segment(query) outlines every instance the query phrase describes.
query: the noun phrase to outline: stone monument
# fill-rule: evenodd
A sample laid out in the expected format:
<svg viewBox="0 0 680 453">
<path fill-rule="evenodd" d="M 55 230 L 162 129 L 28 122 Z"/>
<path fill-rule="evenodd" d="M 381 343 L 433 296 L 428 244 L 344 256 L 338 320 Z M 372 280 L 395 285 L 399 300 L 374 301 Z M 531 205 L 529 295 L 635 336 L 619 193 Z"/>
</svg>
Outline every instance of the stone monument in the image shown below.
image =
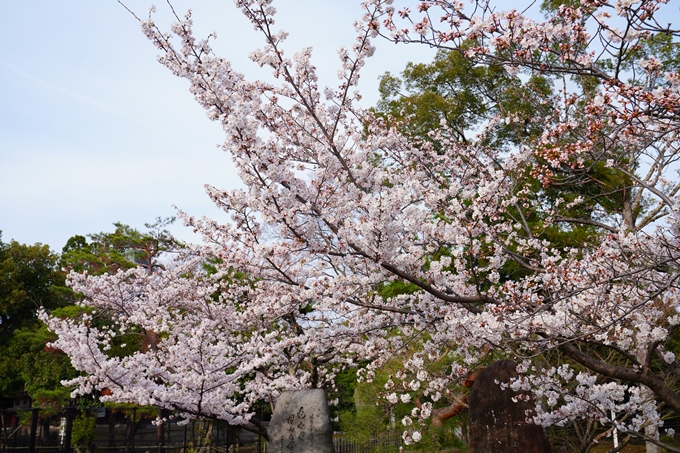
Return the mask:
<svg viewBox="0 0 680 453">
<path fill-rule="evenodd" d="M 278 398 L 268 430 L 269 436 L 268 453 L 334 453 L 333 434 L 326 397 L 324 391 L 320 389 L 285 392 Z"/>
<path fill-rule="evenodd" d="M 498 383 L 508 383 L 511 378 L 518 377 L 515 362 L 508 360 L 493 363 L 481 372 L 476 379 L 468 396 L 469 416 L 469 429 L 468 436 L 470 453 L 551 453 L 550 444 L 541 426 L 527 422 L 527 418 L 534 410 L 534 402 L 530 395 L 524 395 L 520 398 L 516 398 L 519 394 L 510 389 L 502 389 Z"/>
</svg>

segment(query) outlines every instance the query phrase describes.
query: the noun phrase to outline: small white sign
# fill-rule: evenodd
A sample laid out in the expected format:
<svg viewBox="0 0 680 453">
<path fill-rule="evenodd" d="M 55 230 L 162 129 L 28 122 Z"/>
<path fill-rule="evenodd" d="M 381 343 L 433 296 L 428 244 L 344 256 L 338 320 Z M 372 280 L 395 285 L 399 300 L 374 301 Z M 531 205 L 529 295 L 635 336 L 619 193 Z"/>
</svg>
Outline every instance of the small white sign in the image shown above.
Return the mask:
<svg viewBox="0 0 680 453">
<path fill-rule="evenodd" d="M 60 439 L 62 444 L 63 444 L 64 439 L 65 435 L 66 423 L 66 418 L 64 417 L 62 417 L 60 421 L 59 434 Z"/>
</svg>

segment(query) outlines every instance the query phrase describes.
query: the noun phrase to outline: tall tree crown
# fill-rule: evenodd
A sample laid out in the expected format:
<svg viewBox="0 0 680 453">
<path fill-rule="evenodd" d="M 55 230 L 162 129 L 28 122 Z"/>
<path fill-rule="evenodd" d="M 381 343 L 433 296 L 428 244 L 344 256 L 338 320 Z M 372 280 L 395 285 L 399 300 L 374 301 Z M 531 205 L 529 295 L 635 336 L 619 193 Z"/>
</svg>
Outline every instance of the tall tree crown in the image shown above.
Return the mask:
<svg viewBox="0 0 680 453">
<path fill-rule="evenodd" d="M 156 347 L 121 358 L 107 356 L 106 350 L 116 333 L 71 320 L 45 319 L 59 335 L 58 344 L 87 375 L 72 381 L 83 392 L 105 387 L 113 389 L 109 399 L 161 405 L 191 416 L 218 416 L 263 433 L 250 408 L 255 401 L 273 399 L 284 389 L 325 385 L 341 367 L 371 359 L 361 376 L 366 379 L 393 354 L 419 343 L 386 397 L 421 398 L 420 421 L 428 419 L 452 387 L 494 351 L 519 358 L 523 375 L 511 387 L 533 390 L 540 399 L 533 420 L 544 425 L 590 416 L 616 426 L 633 434 L 659 421 L 658 402 L 680 412 L 680 396 L 670 380 L 678 366 L 670 341 L 678 324 L 678 180 L 673 175 L 678 155 L 680 88 L 674 47 L 680 32 L 659 22 L 662 0 L 593 0 L 545 4 L 546 19 L 540 23 L 518 10 L 500 11 L 487 2 L 421 1 L 416 11 L 394 9 L 389 0 L 368 0 L 353 48 L 340 50 L 340 86 L 320 89 L 308 47 L 289 58 L 282 48 L 286 33 L 274 30 L 272 1 L 237 0 L 237 5 L 264 37 L 264 47 L 250 54 L 255 63 L 272 70 L 277 82 L 250 81 L 212 53 L 209 41 L 193 37 L 191 14 L 178 18 L 170 33 L 161 32 L 151 18 L 141 21 L 143 31 L 160 51 L 159 61 L 190 84 L 190 92 L 227 134 L 223 149 L 230 152 L 246 188 L 229 192 L 207 186 L 208 195 L 233 218 L 227 225 L 179 213 L 184 222 L 204 234 L 205 245 L 191 250 L 197 258 L 217 258 L 214 275 L 203 275 L 191 258 L 166 271 L 146 273 L 136 269 L 100 277 L 72 276 L 72 286 L 87 296 L 86 305 L 116 312 L 120 330 L 137 326 L 160 333 Z M 398 95 L 399 81 L 389 76 L 382 80 L 382 115 L 356 107 L 359 70 L 374 50 L 370 40 L 380 35 L 399 43 L 422 42 L 445 50 L 432 65 L 407 67 L 405 96 Z M 531 360 L 547 351 L 560 351 L 565 363 Z M 408 426 L 404 438 L 409 443 L 422 435 Z M 408 284 L 407 292 L 383 291 L 393 284 Z M 249 278 L 225 279 L 235 268 Z M 446 373 L 432 364 L 449 362 Z"/>
</svg>

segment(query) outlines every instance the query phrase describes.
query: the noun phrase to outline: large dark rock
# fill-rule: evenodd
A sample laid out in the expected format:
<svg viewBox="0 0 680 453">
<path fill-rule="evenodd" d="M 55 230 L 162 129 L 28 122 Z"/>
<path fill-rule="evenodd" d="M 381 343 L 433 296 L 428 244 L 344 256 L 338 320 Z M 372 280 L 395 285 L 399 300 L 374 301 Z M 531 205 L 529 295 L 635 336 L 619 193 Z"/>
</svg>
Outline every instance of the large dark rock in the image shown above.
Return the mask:
<svg viewBox="0 0 680 453">
<path fill-rule="evenodd" d="M 319 389 L 285 392 L 281 394 L 276 403 L 275 410 L 268 429 L 269 433 L 269 444 L 267 449 L 268 453 L 334 453 L 333 434 L 326 397 L 324 391 Z"/>
<path fill-rule="evenodd" d="M 508 360 L 493 363 L 481 372 L 476 379 L 468 396 L 469 416 L 469 453 L 550 453 L 550 445 L 542 428 L 527 421 L 527 417 L 534 412 L 534 403 L 530 396 L 522 393 L 517 393 L 507 387 L 504 391 L 498 383 L 508 383 L 511 378 L 519 376 L 516 370 L 516 363 Z"/>
</svg>

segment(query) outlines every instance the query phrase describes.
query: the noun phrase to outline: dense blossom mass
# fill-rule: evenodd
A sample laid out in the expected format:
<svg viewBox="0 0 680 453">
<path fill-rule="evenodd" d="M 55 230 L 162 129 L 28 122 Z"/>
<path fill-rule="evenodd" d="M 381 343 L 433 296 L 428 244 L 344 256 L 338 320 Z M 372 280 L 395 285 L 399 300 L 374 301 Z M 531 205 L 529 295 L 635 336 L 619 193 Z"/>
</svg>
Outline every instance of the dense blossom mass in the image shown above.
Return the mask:
<svg viewBox="0 0 680 453">
<path fill-rule="evenodd" d="M 274 28 L 274 8 L 268 0 L 236 0 L 236 4 L 265 38 L 265 46 L 250 54 L 253 61 L 272 70 L 277 83 L 248 80 L 212 52 L 209 41 L 194 38 L 190 13 L 162 33 L 152 19 L 141 21 L 145 35 L 162 51 L 158 60 L 176 75 L 189 81 L 192 95 L 225 130 L 224 149 L 230 153 L 246 189 L 227 192 L 207 186 L 208 195 L 233 218 L 226 224 L 180 214 L 206 241 L 172 269 L 150 273 L 137 269 L 99 277 L 72 274 L 71 283 L 91 312 L 79 319 L 44 318 L 59 337 L 54 345 L 67 352 L 84 375 L 71 382 L 79 393 L 110 389 L 105 399 L 163 406 L 190 416 L 212 415 L 263 433 L 251 409 L 255 400 L 273 401 L 282 390 L 327 385 L 339 369 L 359 364 L 364 379 L 397 353 L 404 357 L 404 369 L 389 380 L 384 397 L 389 404 L 417 401 L 419 408 L 403 420 L 406 441 L 421 439 L 420 424 L 453 399 L 452 392 L 490 355 L 516 358 L 523 377 L 506 385 L 535 392 L 537 405 L 533 421 L 544 426 L 589 417 L 623 432 L 657 437 L 660 404 L 680 414 L 675 328 L 680 325 L 678 167 L 680 118 L 679 31 L 658 17 L 669 6 L 659 0 L 585 0 L 545 7 L 542 22 L 538 11 L 499 10 L 486 2 L 420 1 L 411 9 L 395 9 L 389 0 L 367 0 L 352 49 L 340 49 L 339 86 L 319 88 L 309 47 L 289 57 L 282 46 L 287 34 Z M 442 119 L 441 126 L 417 136 L 408 132 L 409 117 L 397 119 L 357 107 L 359 73 L 379 35 L 399 43 L 422 42 L 458 53 L 478 67 L 496 67 L 505 82 L 487 89 L 487 115 L 463 134 Z M 124 358 L 106 354 L 108 346 L 134 332 L 148 338 L 143 349 Z M 105 315 L 116 322 L 105 327 L 96 320 Z M 205 272 L 199 264 L 208 260 L 214 272 Z M 499 101 L 512 90 L 515 103 Z"/>
</svg>

